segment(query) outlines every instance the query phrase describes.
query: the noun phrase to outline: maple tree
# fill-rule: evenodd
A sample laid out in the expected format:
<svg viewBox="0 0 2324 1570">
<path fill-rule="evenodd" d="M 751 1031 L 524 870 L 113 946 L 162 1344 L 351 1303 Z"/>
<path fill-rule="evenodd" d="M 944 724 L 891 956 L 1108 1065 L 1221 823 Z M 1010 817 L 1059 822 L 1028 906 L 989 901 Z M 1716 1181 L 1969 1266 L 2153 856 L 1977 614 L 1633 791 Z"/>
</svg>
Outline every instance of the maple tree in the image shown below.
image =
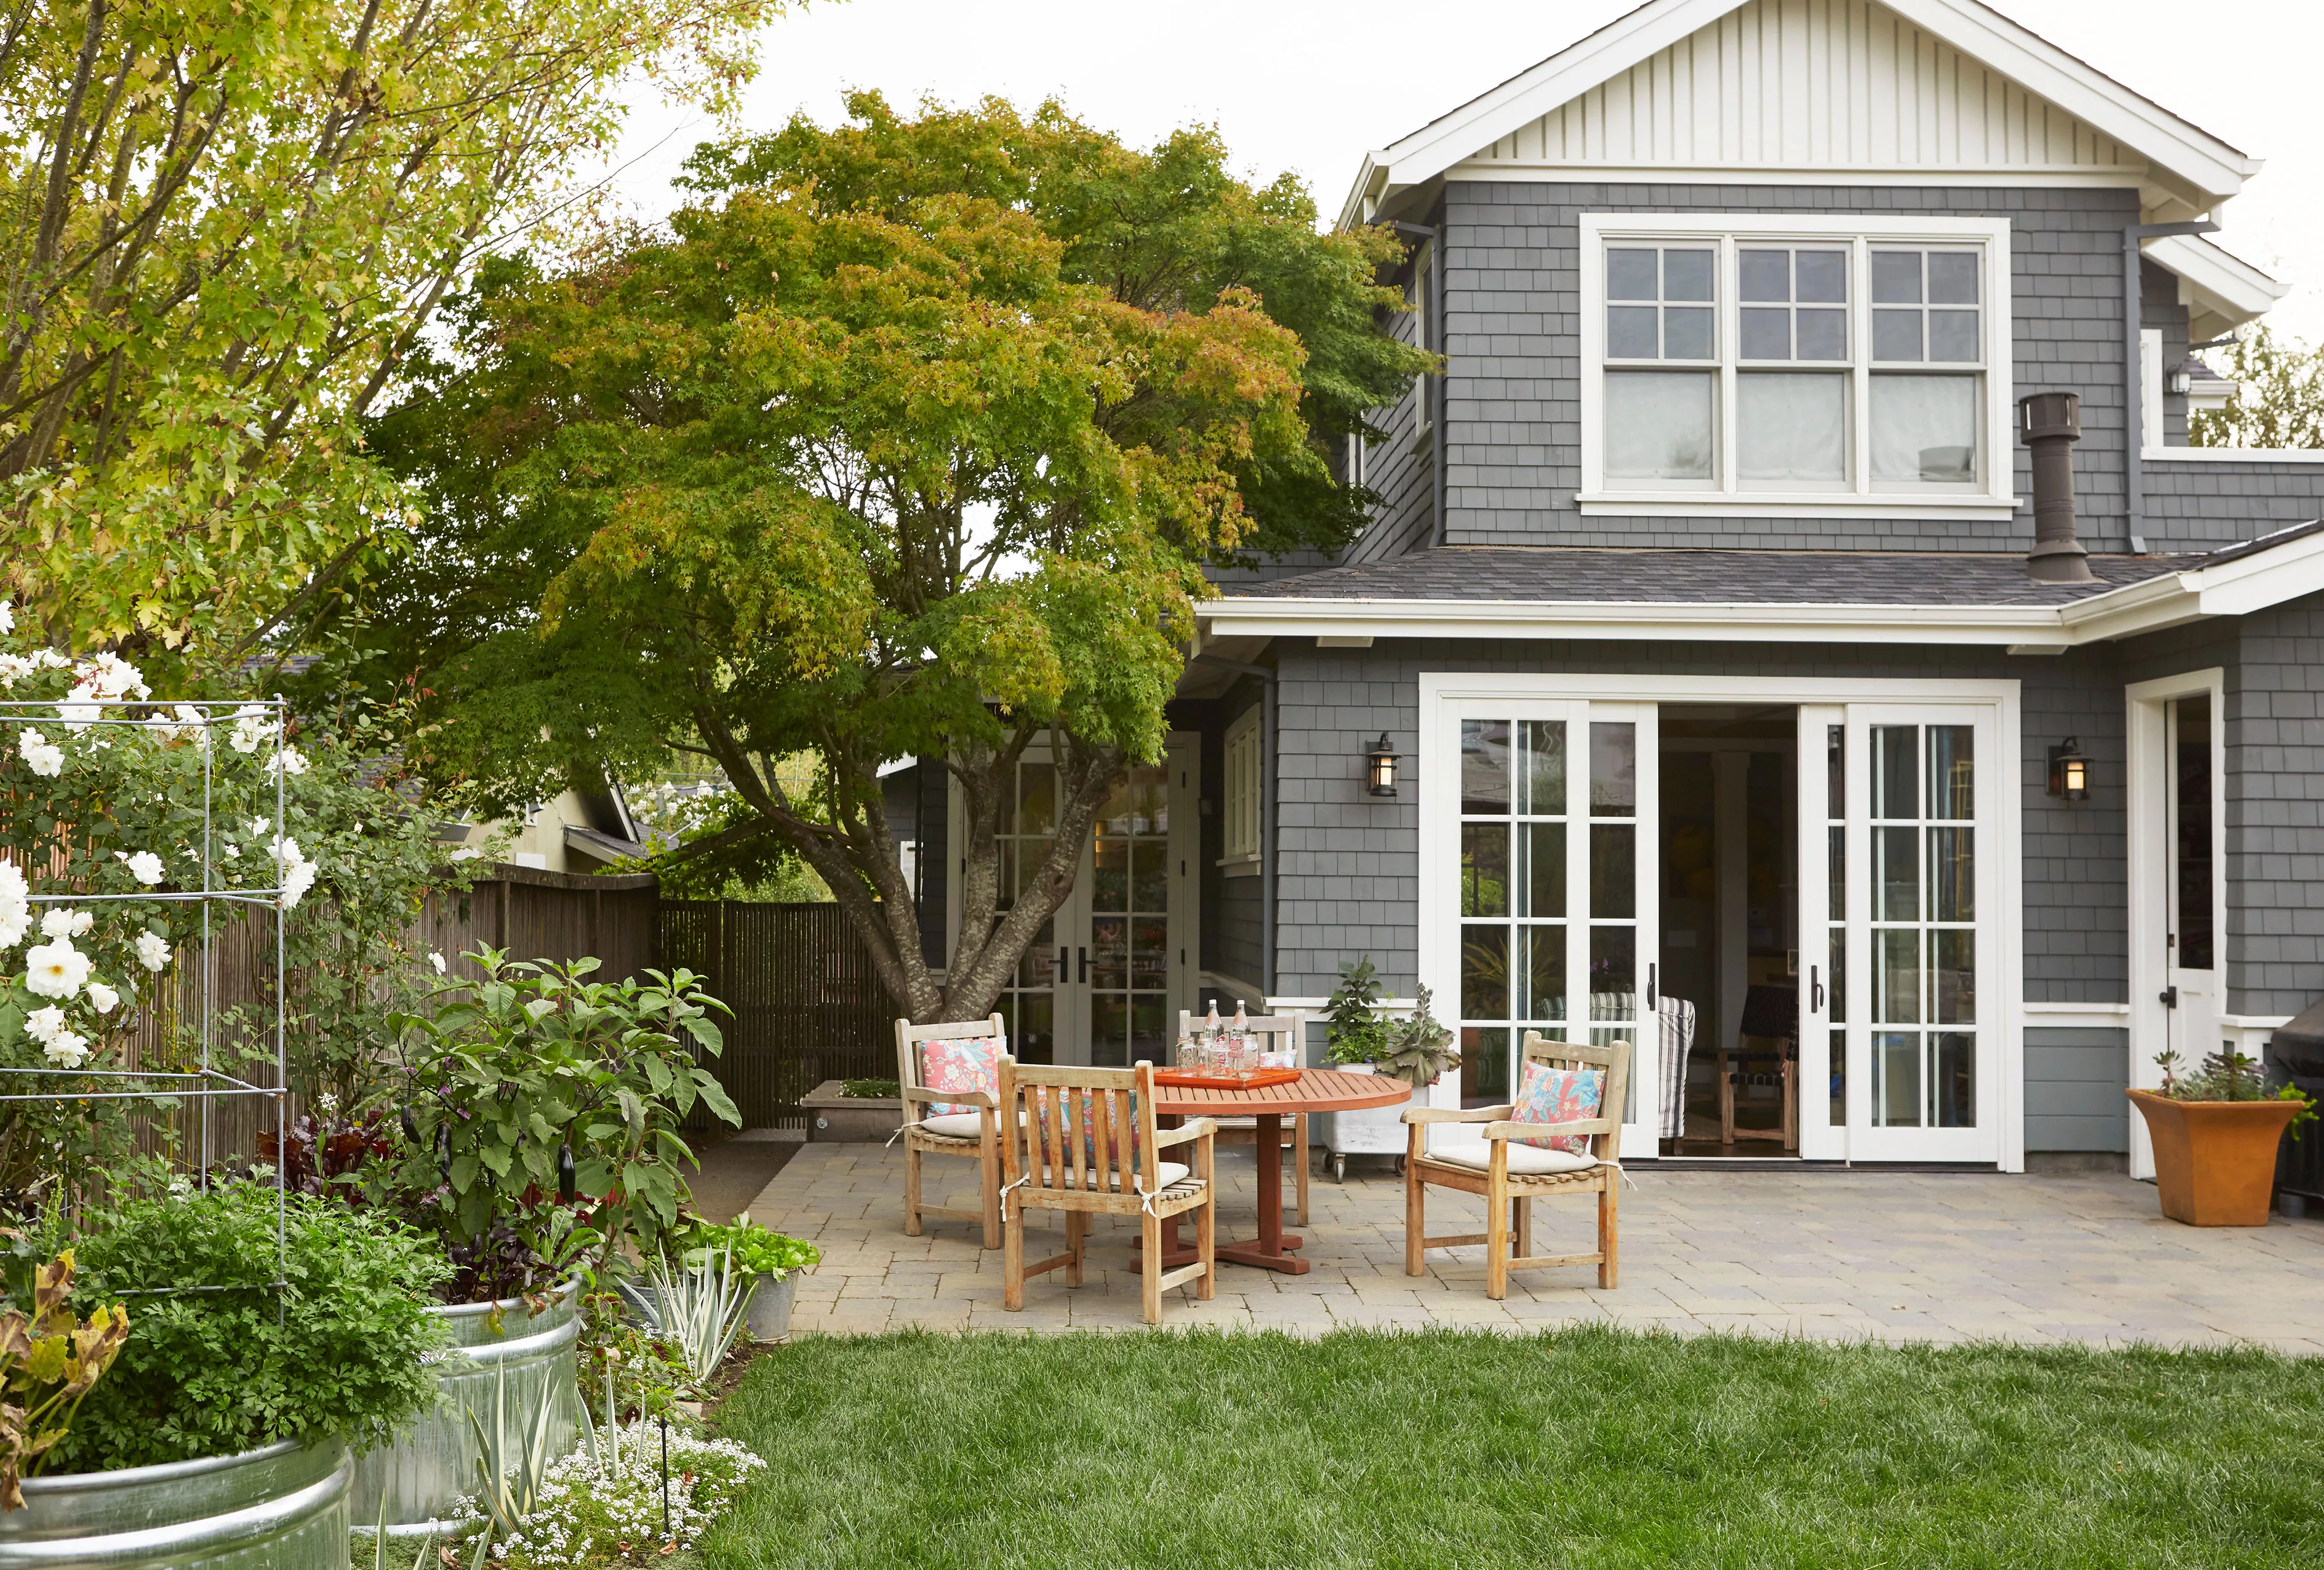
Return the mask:
<svg viewBox="0 0 2324 1570">
<path fill-rule="evenodd" d="M 982 1016 L 1071 886 L 1095 815 L 1127 763 L 1158 757 L 1207 560 L 1346 539 L 1366 499 L 1335 480 L 1324 448 L 1430 363 L 1382 328 L 1401 297 L 1374 282 L 1395 244 L 1377 235 L 1320 235 L 1303 193 L 1234 180 L 1214 136 L 1193 131 L 1141 152 L 1047 107 L 1027 118 L 998 102 L 905 119 L 861 94 L 836 130 L 808 124 L 696 153 L 693 200 L 659 230 L 555 271 L 516 263 L 490 270 L 454 310 L 461 339 L 418 378 L 428 392 L 379 423 L 378 440 L 431 499 L 417 560 L 369 603 L 392 673 L 417 670 L 434 696 L 424 746 L 431 770 L 464 778 L 486 804 L 515 805 L 600 768 L 635 779 L 677 751 L 714 761 L 737 792 L 732 822 L 678 855 L 788 845 L 832 888 L 899 1003 L 918 1020 Z M 879 769 L 906 755 L 950 771 L 961 795 L 959 945 L 941 979 L 923 957 L 918 915 L 883 810 Z M 1018 762 L 1039 746 L 1056 765 L 1055 839 L 1012 870 L 995 838 Z M 808 753 L 819 768 L 807 790 L 787 789 L 773 762 Z"/>
</svg>

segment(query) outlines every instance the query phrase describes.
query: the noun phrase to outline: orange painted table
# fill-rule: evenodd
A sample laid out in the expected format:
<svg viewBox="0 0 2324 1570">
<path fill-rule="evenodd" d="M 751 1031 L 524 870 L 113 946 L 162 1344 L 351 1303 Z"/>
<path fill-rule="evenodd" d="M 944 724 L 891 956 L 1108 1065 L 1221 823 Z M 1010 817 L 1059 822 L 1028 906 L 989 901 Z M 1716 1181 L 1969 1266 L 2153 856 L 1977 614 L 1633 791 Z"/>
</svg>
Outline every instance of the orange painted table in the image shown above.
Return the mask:
<svg viewBox="0 0 2324 1570">
<path fill-rule="evenodd" d="M 1311 1264 L 1293 1252 L 1304 1240 L 1283 1233 L 1281 1120 L 1299 1113 L 1372 1109 L 1397 1105 L 1411 1099 L 1411 1087 L 1398 1079 L 1325 1069 L 1305 1069 L 1296 1081 L 1246 1089 L 1157 1085 L 1154 1092 L 1157 1115 L 1170 1117 L 1255 1118 L 1259 1208 L 1258 1238 L 1245 1242 L 1218 1244 L 1217 1260 L 1297 1274 L 1307 1273 Z M 1164 1223 L 1165 1268 L 1194 1261 L 1194 1249 L 1179 1246 L 1176 1218 Z"/>
</svg>

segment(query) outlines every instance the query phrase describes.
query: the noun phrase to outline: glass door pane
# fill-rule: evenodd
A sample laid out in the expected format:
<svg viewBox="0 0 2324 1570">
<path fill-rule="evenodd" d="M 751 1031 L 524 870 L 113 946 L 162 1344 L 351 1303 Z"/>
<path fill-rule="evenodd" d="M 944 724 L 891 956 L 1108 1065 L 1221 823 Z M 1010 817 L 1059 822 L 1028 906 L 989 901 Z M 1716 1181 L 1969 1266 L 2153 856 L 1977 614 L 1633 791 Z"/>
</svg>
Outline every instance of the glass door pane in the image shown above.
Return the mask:
<svg viewBox="0 0 2324 1570">
<path fill-rule="evenodd" d="M 1071 915 L 1072 901 L 1046 922 L 995 1005 L 1005 1020 L 1011 1051 L 1021 1061 L 1041 1065 L 1057 1062 L 1058 987 L 1070 967 L 1070 946 L 1060 937 L 1060 919 Z M 1031 885 L 1055 845 L 1056 770 L 1046 756 L 1019 761 L 1014 790 L 1001 801 L 996 826 L 1000 854 L 1000 887 L 996 915 L 1013 907 L 1018 891 Z M 1068 919 L 1061 929 L 1073 930 Z"/>
<path fill-rule="evenodd" d="M 1140 1059 L 1165 1063 L 1171 969 L 1169 764 L 1130 767 L 1100 811 L 1093 838 L 1090 897 L 1090 1057 L 1093 1066 L 1122 1067 Z"/>
<path fill-rule="evenodd" d="M 1993 965 L 1991 924 L 1979 924 L 1994 871 L 1987 864 L 1994 790 L 1989 779 L 1993 729 L 1989 716 L 1953 708 L 1856 706 L 1827 764 L 1841 817 L 1827 824 L 1827 854 L 1832 884 L 1841 903 L 1828 955 L 1837 982 L 1828 1037 L 1838 1057 L 1832 1119 L 1850 1125 L 1846 1150 L 1852 1159 L 1984 1159 L 1997 1152 L 1992 1058 L 1997 1038 L 1980 999 L 1980 984 Z M 1863 955 L 1869 972 L 1850 998 L 1849 954 Z"/>
<path fill-rule="evenodd" d="M 1461 923 L 1459 1012 L 1463 1099 L 1489 1105 L 1511 1099 L 1514 1047 L 1528 1025 L 1562 1036 L 1567 1014 L 1568 811 L 1566 719 L 1487 717 L 1457 721 L 1462 808 L 1458 909 Z"/>
</svg>

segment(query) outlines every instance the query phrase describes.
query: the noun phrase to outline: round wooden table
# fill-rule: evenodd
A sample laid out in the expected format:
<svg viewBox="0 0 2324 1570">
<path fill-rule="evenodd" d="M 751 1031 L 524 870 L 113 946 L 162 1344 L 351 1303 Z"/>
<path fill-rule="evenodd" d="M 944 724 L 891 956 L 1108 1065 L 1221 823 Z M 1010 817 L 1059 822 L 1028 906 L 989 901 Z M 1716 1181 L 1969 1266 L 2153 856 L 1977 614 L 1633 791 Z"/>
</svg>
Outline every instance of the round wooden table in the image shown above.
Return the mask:
<svg viewBox="0 0 2324 1570">
<path fill-rule="evenodd" d="M 1217 1244 L 1217 1260 L 1301 1275 L 1312 1268 L 1307 1261 L 1292 1253 L 1304 1240 L 1283 1233 L 1281 1119 L 1298 1113 L 1382 1108 L 1409 1101 L 1412 1087 L 1392 1077 L 1326 1069 L 1305 1069 L 1297 1080 L 1243 1089 L 1157 1085 L 1155 1091 L 1156 1113 L 1167 1117 L 1255 1118 L 1259 1206 L 1258 1238 L 1246 1242 Z M 1176 1219 L 1164 1223 L 1165 1268 L 1194 1261 L 1194 1250 L 1178 1245 Z"/>
</svg>

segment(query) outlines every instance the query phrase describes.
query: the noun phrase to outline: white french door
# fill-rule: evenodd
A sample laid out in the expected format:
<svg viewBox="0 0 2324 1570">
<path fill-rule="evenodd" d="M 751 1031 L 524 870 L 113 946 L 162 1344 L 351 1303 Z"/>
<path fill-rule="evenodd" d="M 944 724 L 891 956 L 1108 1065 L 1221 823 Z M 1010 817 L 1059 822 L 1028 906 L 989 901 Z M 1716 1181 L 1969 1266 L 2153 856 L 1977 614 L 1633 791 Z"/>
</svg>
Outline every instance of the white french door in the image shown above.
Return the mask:
<svg viewBox="0 0 2324 1570">
<path fill-rule="evenodd" d="M 1193 1007 L 1197 959 L 1198 735 L 1174 732 L 1160 762 L 1130 767 L 1111 790 L 1081 854 L 1074 886 L 1022 958 L 995 1006 L 1004 1016 L 1013 1052 L 1028 1062 L 1125 1066 L 1141 1058 L 1164 1063 L 1178 1009 Z M 1055 843 L 1056 772 L 1047 748 L 1034 747 L 1019 761 L 1014 791 L 1001 805 L 997 825 L 1001 912 L 1042 865 Z M 954 845 L 963 834 L 956 783 L 951 827 Z M 950 924 L 957 943 L 958 898 L 954 883 Z"/>
<path fill-rule="evenodd" d="M 1997 1161 L 2002 1153 L 2004 857 L 2007 854 L 1998 716 L 1986 706 L 1873 703 L 1801 707 L 1802 847 L 1801 1097 L 1802 1154 L 1814 1159 Z"/>
<path fill-rule="evenodd" d="M 1507 1102 L 1514 1093 L 1516 1057 L 1525 1032 L 1600 1046 L 1621 1039 L 1650 1049 L 1634 1053 L 1625 1134 L 1632 1150 L 1654 1149 L 1656 1092 L 1652 1033 L 1640 1034 L 1640 1017 L 1652 1014 L 1655 967 L 1657 800 L 1655 709 L 1649 704 L 1593 701 L 1462 698 L 1440 706 L 1435 722 L 1444 732 L 1424 748 L 1423 790 L 1432 801 L 1457 799 L 1457 822 L 1443 848 L 1459 872 L 1447 929 L 1424 933 L 1424 947 L 1449 936 L 1456 951 L 1457 997 L 1437 999 L 1439 1016 L 1456 1021 L 1463 1060 L 1460 1094 L 1472 1103 Z"/>
</svg>

